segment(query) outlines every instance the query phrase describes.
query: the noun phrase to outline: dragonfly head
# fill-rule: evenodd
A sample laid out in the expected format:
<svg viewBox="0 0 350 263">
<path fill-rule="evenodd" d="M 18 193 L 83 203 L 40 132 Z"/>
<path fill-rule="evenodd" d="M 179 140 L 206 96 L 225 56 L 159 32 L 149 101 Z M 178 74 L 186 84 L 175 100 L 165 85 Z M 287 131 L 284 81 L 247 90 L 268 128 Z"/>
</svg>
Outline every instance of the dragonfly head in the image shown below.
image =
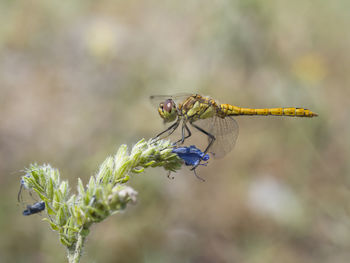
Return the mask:
<svg viewBox="0 0 350 263">
<path fill-rule="evenodd" d="M 177 116 L 177 111 L 175 102 L 171 99 L 168 99 L 163 102 L 160 103 L 158 109 L 159 114 L 164 121 L 165 122 L 171 122 L 175 120 Z"/>
</svg>

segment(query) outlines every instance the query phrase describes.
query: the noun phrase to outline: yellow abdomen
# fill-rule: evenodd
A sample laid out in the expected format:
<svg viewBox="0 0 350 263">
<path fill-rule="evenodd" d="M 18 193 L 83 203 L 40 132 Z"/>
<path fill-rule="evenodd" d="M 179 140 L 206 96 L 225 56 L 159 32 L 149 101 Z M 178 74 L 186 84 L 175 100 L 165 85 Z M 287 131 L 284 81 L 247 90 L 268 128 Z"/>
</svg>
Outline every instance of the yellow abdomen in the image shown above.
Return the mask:
<svg viewBox="0 0 350 263">
<path fill-rule="evenodd" d="M 219 107 L 219 114 L 222 117 L 236 115 L 234 116 L 241 115 L 262 115 L 266 116 L 268 115 L 281 116 L 304 117 L 314 117 L 319 115 L 307 109 L 301 108 L 290 107 L 280 108 L 268 108 L 262 109 L 244 108 L 235 106 L 228 104 L 220 104 Z"/>
</svg>

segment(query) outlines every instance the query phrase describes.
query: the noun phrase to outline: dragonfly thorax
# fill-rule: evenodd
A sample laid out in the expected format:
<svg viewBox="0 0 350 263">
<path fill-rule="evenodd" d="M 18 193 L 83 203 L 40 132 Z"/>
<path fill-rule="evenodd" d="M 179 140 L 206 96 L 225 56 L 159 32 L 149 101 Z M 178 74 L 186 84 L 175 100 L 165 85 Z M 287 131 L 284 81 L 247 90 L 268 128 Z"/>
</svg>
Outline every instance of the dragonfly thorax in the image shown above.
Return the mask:
<svg viewBox="0 0 350 263">
<path fill-rule="evenodd" d="M 208 98 L 202 97 L 198 95 L 194 95 L 190 97 L 183 103 L 181 110 L 182 112 L 183 117 L 184 116 L 192 122 L 193 122 L 199 119 L 205 119 L 210 118 L 216 115 L 217 109 L 217 104 L 212 100 Z"/>
</svg>

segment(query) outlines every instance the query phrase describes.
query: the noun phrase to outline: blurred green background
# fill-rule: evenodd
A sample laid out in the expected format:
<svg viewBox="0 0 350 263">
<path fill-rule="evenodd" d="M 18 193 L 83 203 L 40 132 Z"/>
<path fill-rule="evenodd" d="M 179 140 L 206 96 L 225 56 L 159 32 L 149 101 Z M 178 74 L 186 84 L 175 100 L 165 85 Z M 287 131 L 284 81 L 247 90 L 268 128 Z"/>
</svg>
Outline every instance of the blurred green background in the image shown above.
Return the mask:
<svg viewBox="0 0 350 263">
<path fill-rule="evenodd" d="M 350 67 L 349 0 L 324 1 L 319 0 L 301 1 L 254 0 L 182 1 L 115 1 L 1 0 L 0 6 L 0 262 L 65 262 L 65 249 L 40 215 L 25 217 L 21 215 L 26 203 L 20 205 L 17 200 L 21 170 L 32 162 L 49 163 L 60 170 L 62 178 L 68 179 L 73 193 L 79 176 L 85 183 L 97 169 L 99 164 L 121 144 L 126 143 L 130 146 L 141 138 L 150 138 L 164 128 L 156 110 L 149 102 L 149 95 L 187 92 L 208 95 L 222 102 L 244 107 L 266 107 L 293 106 L 309 108 L 321 116 L 312 119 L 269 117 L 239 117 L 240 133 L 235 149 L 223 159 L 211 160 L 209 166 L 197 170 L 206 183 L 198 180 L 185 168 L 169 181 L 163 169 L 148 169 L 144 174 L 134 177 L 129 184 L 140 193 L 137 204 L 93 227 L 87 242 L 82 262 L 245 262 L 249 263 L 280 262 L 350 262 L 350 199 L 349 160 L 350 138 L 349 99 Z"/>
</svg>

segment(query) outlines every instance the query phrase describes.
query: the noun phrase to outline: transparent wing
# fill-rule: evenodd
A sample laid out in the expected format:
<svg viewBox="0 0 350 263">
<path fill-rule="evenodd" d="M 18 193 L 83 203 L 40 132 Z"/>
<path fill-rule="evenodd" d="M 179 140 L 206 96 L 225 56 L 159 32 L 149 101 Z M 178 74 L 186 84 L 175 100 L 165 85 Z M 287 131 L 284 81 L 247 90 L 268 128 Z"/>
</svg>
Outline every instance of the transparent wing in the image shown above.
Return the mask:
<svg viewBox="0 0 350 263">
<path fill-rule="evenodd" d="M 234 147 L 239 133 L 239 127 L 237 123 L 233 118 L 229 116 L 222 118 L 215 116 L 215 117 L 202 120 L 199 120 L 194 123 L 206 131 L 215 136 L 216 139 L 211 147 L 210 146 L 209 152 L 212 153 L 215 158 L 221 158 L 231 151 Z"/>
<path fill-rule="evenodd" d="M 180 94 L 168 95 L 154 95 L 150 96 L 150 100 L 153 106 L 158 108 L 159 104 L 159 103 L 163 102 L 168 99 L 173 99 L 177 106 L 180 102 L 181 103 L 187 98 L 193 94 L 189 93 L 178 93 Z"/>
</svg>

